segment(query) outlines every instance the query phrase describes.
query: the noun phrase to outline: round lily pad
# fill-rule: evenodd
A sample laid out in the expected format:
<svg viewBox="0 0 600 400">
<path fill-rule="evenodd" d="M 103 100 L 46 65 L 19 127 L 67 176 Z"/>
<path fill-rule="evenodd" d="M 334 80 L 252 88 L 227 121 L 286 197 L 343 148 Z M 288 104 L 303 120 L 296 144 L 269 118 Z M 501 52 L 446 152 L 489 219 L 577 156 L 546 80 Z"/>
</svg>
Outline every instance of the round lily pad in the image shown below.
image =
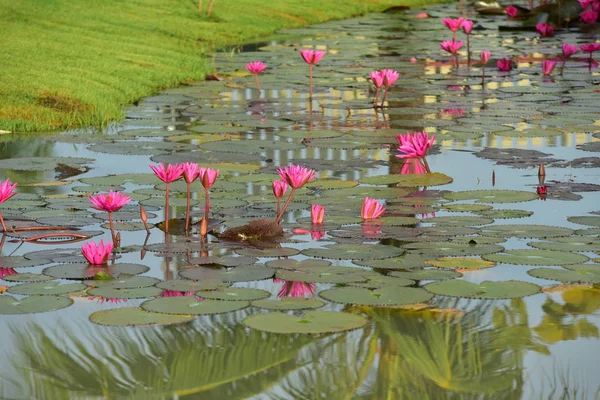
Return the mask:
<svg viewBox="0 0 600 400">
<path fill-rule="evenodd" d="M 201 297 L 209 299 L 233 301 L 250 301 L 262 299 L 269 297 L 270 293 L 264 290 L 249 288 L 220 288 L 215 291 L 198 291 L 196 294 Z"/>
<path fill-rule="evenodd" d="M 190 268 L 180 271 L 179 275 L 185 278 L 197 281 L 214 280 L 229 282 L 244 282 L 260 280 L 269 278 L 273 276 L 275 272 L 274 270 L 263 265 L 250 265 L 231 268 L 218 268 L 202 267 Z"/>
<path fill-rule="evenodd" d="M 313 309 L 320 308 L 326 304 L 322 301 L 317 299 L 307 298 L 288 297 L 284 297 L 278 300 L 270 299 L 266 299 L 254 301 L 250 304 L 256 307 L 272 310 L 290 310 Z"/>
<path fill-rule="evenodd" d="M 494 262 L 521 265 L 541 265 L 545 266 L 560 265 L 577 264 L 585 262 L 590 259 L 586 256 L 574 253 L 549 250 L 527 249 L 519 249 L 517 250 L 505 250 L 505 253 L 493 254 L 488 254 L 482 255 L 483 259 Z"/>
<path fill-rule="evenodd" d="M 163 293 L 163 290 L 156 287 L 127 288 L 125 289 L 117 289 L 109 287 L 101 287 L 97 288 L 89 289 L 88 293 L 93 296 L 99 296 L 104 298 L 127 299 L 132 299 L 153 297 L 158 296 Z"/>
<path fill-rule="evenodd" d="M 58 282 L 41 282 L 37 283 L 28 283 L 9 287 L 8 292 L 21 295 L 60 295 L 77 292 L 83 290 L 87 288 L 84 284 L 76 283 L 61 284 Z"/>
<path fill-rule="evenodd" d="M 494 223 L 493 219 L 471 216 L 442 216 L 440 217 L 436 217 L 424 219 L 423 218 L 422 222 L 438 224 L 439 225 L 454 225 L 461 226 L 484 225 Z"/>
<path fill-rule="evenodd" d="M 148 326 L 169 325 L 191 321 L 193 317 L 189 315 L 176 315 L 150 312 L 137 308 L 117 308 L 115 309 L 106 310 L 96 312 L 90 315 L 90 321 L 100 325 L 111 326 Z"/>
<path fill-rule="evenodd" d="M 444 198 L 451 200 L 474 200 L 479 203 L 500 203 L 523 202 L 538 199 L 538 195 L 536 193 L 523 191 L 509 190 L 474 190 L 470 191 L 452 192 L 444 194 Z"/>
<path fill-rule="evenodd" d="M 529 242 L 528 245 L 535 248 L 549 250 L 581 252 L 596 251 L 600 251 L 600 240 L 596 238 L 583 236 L 569 236 L 563 237 L 555 238 L 550 241 L 538 242 Z"/>
<path fill-rule="evenodd" d="M 301 270 L 309 272 L 314 268 L 326 268 L 330 266 L 331 262 L 324 260 L 307 259 L 299 261 L 287 258 L 289 259 L 280 259 L 268 261 L 266 264 L 267 267 L 274 268 L 290 270 Z"/>
<path fill-rule="evenodd" d="M 16 256 L 0 256 L 0 268 L 19 268 L 39 266 L 50 263 L 52 260 L 44 258 L 37 257 L 30 259 L 24 257 Z"/>
<path fill-rule="evenodd" d="M 86 284 L 86 285 L 100 288 L 119 289 L 128 289 L 141 288 L 153 286 L 161 280 L 152 277 L 142 276 L 135 276 L 133 277 L 119 278 L 112 280 L 87 280 L 82 283 Z"/>
<path fill-rule="evenodd" d="M 422 268 L 427 266 L 426 261 L 436 258 L 432 255 L 430 256 L 424 255 L 412 254 L 408 253 L 400 257 L 397 257 L 379 260 L 353 260 L 352 262 L 357 265 L 369 267 L 377 269 L 389 269 L 393 270 L 398 269 L 403 269 Z"/>
<path fill-rule="evenodd" d="M 319 293 L 320 296 L 327 300 L 339 303 L 364 305 L 369 306 L 398 306 L 415 303 L 428 302 L 433 296 L 421 288 L 385 286 L 374 290 L 357 287 L 346 287 L 326 290 Z"/>
<path fill-rule="evenodd" d="M 254 257 L 268 258 L 273 257 L 287 257 L 296 255 L 300 253 L 300 251 L 296 249 L 292 248 L 268 248 L 264 249 L 250 248 L 244 248 L 240 249 L 236 249 L 235 252 L 240 255 Z"/>
<path fill-rule="evenodd" d="M 359 328 L 367 324 L 368 320 L 363 317 L 357 315 L 340 312 L 320 311 L 308 311 L 300 318 L 295 316 L 276 312 L 256 315 L 247 318 L 243 320 L 243 324 L 253 329 L 274 333 L 290 334 L 292 333 L 313 334 L 341 332 Z"/>
<path fill-rule="evenodd" d="M 357 268 L 345 267 L 340 266 L 336 267 L 332 266 L 320 267 L 315 266 L 311 268 L 305 267 L 304 268 L 300 267 L 296 270 L 281 269 L 276 272 L 276 277 L 287 281 L 319 283 L 344 283 L 365 281 L 367 275 L 371 274 L 371 271 L 369 271 Z"/>
<path fill-rule="evenodd" d="M 1 279 L 11 282 L 34 282 L 47 281 L 55 278 L 48 276 L 40 274 L 32 273 L 18 273 L 11 275 L 5 276 Z"/>
<path fill-rule="evenodd" d="M 395 184 L 401 187 L 426 186 L 433 186 L 449 184 L 453 181 L 452 178 L 444 174 L 443 173 L 434 173 L 406 175 L 401 174 L 383 175 L 378 175 L 364 178 L 359 181 L 363 184 L 380 185 L 386 185 Z"/>
<path fill-rule="evenodd" d="M 63 279 L 90 279 L 99 272 L 103 271 L 114 278 L 118 278 L 121 274 L 132 275 L 139 275 L 147 272 L 150 268 L 144 265 L 138 264 L 130 264 L 125 263 L 121 264 L 116 264 L 105 266 L 99 266 L 87 264 L 66 264 L 49 267 L 43 270 L 43 274 L 54 278 Z"/>
<path fill-rule="evenodd" d="M 408 271 L 391 271 L 390 276 L 401 278 L 416 280 L 418 281 L 423 280 L 442 280 L 458 278 L 463 274 L 452 271 L 443 270 L 432 268 L 426 269 L 415 269 Z"/>
<path fill-rule="evenodd" d="M 494 244 L 474 244 L 450 242 L 418 242 L 402 245 L 407 249 L 420 254 L 430 254 L 434 256 L 434 258 L 438 256 L 462 256 L 486 254 L 493 253 L 497 253 L 505 249 L 504 247 Z"/>
<path fill-rule="evenodd" d="M 487 205 L 483 204 L 447 204 L 442 207 L 446 210 L 453 212 L 475 212 L 491 210 L 492 206 Z"/>
<path fill-rule="evenodd" d="M 460 272 L 483 269 L 492 267 L 496 265 L 496 263 L 490 261 L 486 261 L 479 258 L 455 257 L 443 257 L 435 260 L 431 260 L 425 261 L 425 264 L 431 265 L 436 267 L 441 268 L 453 269 Z"/>
<path fill-rule="evenodd" d="M 531 216 L 534 212 L 523 210 L 518 210 L 498 209 L 493 210 L 486 210 L 475 212 L 482 216 L 497 219 L 518 218 L 522 218 Z"/>
<path fill-rule="evenodd" d="M 487 299 L 497 299 L 516 298 L 523 297 L 535 294 L 540 291 L 540 287 L 532 283 L 520 281 L 505 281 L 501 282 L 491 281 L 487 281 L 477 284 L 461 280 L 446 280 L 430 283 L 424 286 L 427 291 L 439 295 L 455 297 L 467 297 Z"/>
<path fill-rule="evenodd" d="M 204 257 L 197 257 L 193 258 L 188 261 L 190 265 L 202 265 L 215 264 L 224 266 L 229 267 L 234 267 L 254 264 L 258 259 L 254 257 L 242 256 L 237 257 L 235 256 L 208 256 Z"/>
<path fill-rule="evenodd" d="M 332 259 L 357 260 L 382 259 L 401 256 L 404 252 L 404 250 L 399 248 L 385 245 L 373 244 L 336 244 L 321 248 L 312 248 L 303 250 L 302 254 L 309 257 Z"/>
<path fill-rule="evenodd" d="M 590 226 L 599 227 L 600 227 L 600 216 L 576 216 L 572 217 L 568 217 L 567 220 L 573 223 Z"/>
<path fill-rule="evenodd" d="M 480 229 L 479 233 L 484 236 L 510 237 L 525 238 L 550 238 L 566 236 L 573 234 L 573 230 L 567 228 L 542 225 L 496 225 L 494 226 L 484 227 Z"/>
<path fill-rule="evenodd" d="M 167 290 L 171 291 L 184 292 L 193 292 L 201 290 L 215 290 L 221 286 L 228 286 L 224 282 L 217 280 L 210 280 L 194 281 L 182 279 L 163 281 L 156 284 L 156 287 Z"/>
<path fill-rule="evenodd" d="M 57 310 L 70 306 L 74 302 L 71 298 L 64 296 L 31 296 L 18 300 L 11 296 L 5 295 L 0 295 L 0 314 L 23 314 L 38 313 Z"/>
<path fill-rule="evenodd" d="M 198 315 L 206 315 L 230 312 L 240 310 L 247 307 L 250 303 L 246 301 L 225 301 L 205 299 L 201 300 L 193 296 L 179 296 L 175 297 L 166 297 L 150 300 L 141 304 L 142 309 L 152 312 L 171 314 Z"/>
<path fill-rule="evenodd" d="M 528 274 L 535 277 L 544 279 L 560 281 L 566 283 L 574 282 L 595 283 L 593 284 L 600 283 L 600 266 L 592 264 L 579 264 L 575 265 L 569 265 L 568 269 L 540 268 L 532 269 L 528 271 Z"/>
</svg>

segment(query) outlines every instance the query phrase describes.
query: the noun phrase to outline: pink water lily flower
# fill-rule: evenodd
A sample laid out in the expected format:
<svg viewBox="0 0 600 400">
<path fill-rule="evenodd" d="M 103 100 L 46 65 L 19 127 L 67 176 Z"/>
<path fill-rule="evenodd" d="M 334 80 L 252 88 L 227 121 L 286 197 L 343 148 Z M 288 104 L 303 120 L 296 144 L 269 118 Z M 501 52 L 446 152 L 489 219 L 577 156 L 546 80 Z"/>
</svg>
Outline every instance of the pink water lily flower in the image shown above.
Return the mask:
<svg viewBox="0 0 600 400">
<path fill-rule="evenodd" d="M 579 15 L 582 22 L 586 24 L 590 24 L 595 23 L 598 19 L 598 15 L 599 15 L 598 11 L 591 9 L 585 11 Z"/>
<path fill-rule="evenodd" d="M 464 33 L 468 35 L 471 33 L 474 23 L 473 21 L 469 20 L 464 20 L 461 26 L 462 29 Z"/>
<path fill-rule="evenodd" d="M 596 1 L 597 0 L 577 0 L 581 6 L 583 10 L 585 10 L 589 7 L 593 5 Z"/>
<path fill-rule="evenodd" d="M 542 70 L 544 75 L 550 75 L 552 72 L 556 64 L 556 61 L 546 60 L 545 59 L 542 63 Z"/>
<path fill-rule="evenodd" d="M 497 67 L 500 71 L 507 72 L 512 70 L 512 61 L 505 58 L 502 59 L 497 61 Z"/>
<path fill-rule="evenodd" d="M 211 168 L 207 168 L 201 167 L 198 173 L 199 179 L 202 185 L 205 189 L 208 189 L 214 184 L 216 180 L 219 175 L 220 171 Z"/>
<path fill-rule="evenodd" d="M 435 134 L 429 136 L 428 132 L 418 132 L 402 134 L 397 135 L 396 137 L 399 143 L 399 150 L 405 154 L 395 156 L 399 158 L 416 157 L 418 158 L 425 157 L 428 151 L 432 146 L 435 140 L 436 136 Z"/>
<path fill-rule="evenodd" d="M 11 268 L 0 268 L 0 279 L 2 279 L 7 276 L 14 275 L 12 274 L 17 274 L 17 272 L 15 269 Z"/>
<path fill-rule="evenodd" d="M 443 41 L 440 43 L 440 47 L 445 51 L 452 54 L 456 54 L 460 49 L 463 45 L 464 41 L 459 41 L 457 42 L 453 40 L 446 40 L 448 41 Z"/>
<path fill-rule="evenodd" d="M 481 64 L 485 65 L 488 63 L 491 56 L 491 52 L 489 51 L 481 51 L 480 56 L 480 60 Z"/>
<path fill-rule="evenodd" d="M 378 201 L 376 199 L 370 198 L 368 196 L 364 198 L 361 209 L 361 217 L 363 220 L 372 219 L 376 219 L 385 212 L 386 208 Z"/>
<path fill-rule="evenodd" d="M 283 287 L 279 290 L 278 297 L 296 297 L 294 298 L 303 297 L 307 295 L 312 296 L 316 290 L 316 286 L 314 283 L 306 282 L 302 282 L 284 281 Z"/>
<path fill-rule="evenodd" d="M 301 56 L 306 63 L 312 65 L 316 64 L 326 55 L 326 51 L 321 51 L 309 50 L 301 49 L 300 52 Z"/>
<path fill-rule="evenodd" d="M 170 183 L 176 181 L 181 178 L 183 172 L 183 168 L 181 164 L 168 164 L 165 166 L 162 162 L 156 166 L 154 165 L 149 165 L 155 175 L 162 181 L 166 183 Z"/>
<path fill-rule="evenodd" d="M 283 167 L 278 167 L 276 171 L 285 182 L 294 189 L 297 189 L 302 187 L 307 183 L 314 179 L 316 175 L 315 170 L 310 169 L 306 167 L 290 164 L 289 166 Z"/>
<path fill-rule="evenodd" d="M 322 224 L 324 219 L 324 215 L 325 211 L 323 206 L 319 205 L 312 205 L 311 208 L 311 220 L 312 224 Z"/>
<path fill-rule="evenodd" d="M 453 32 L 453 41 L 456 37 L 456 32 L 460 29 L 461 29 L 462 25 L 465 20 L 464 18 L 459 18 L 455 19 L 449 18 L 443 18 L 442 21 L 445 26 L 451 31 Z"/>
<path fill-rule="evenodd" d="M 569 58 L 576 53 L 577 53 L 578 49 L 576 45 L 571 45 L 567 43 L 563 43 L 562 46 L 562 54 L 564 59 Z"/>
<path fill-rule="evenodd" d="M 590 54 L 599 50 L 600 50 L 600 43 L 590 43 L 588 44 L 584 44 L 580 46 L 580 48 L 582 51 L 586 53 L 590 53 Z"/>
<path fill-rule="evenodd" d="M 372 83 L 374 84 L 376 88 L 381 88 L 379 87 L 383 86 L 384 79 L 383 75 L 381 71 L 374 71 L 370 73 L 370 78 Z"/>
<path fill-rule="evenodd" d="M 83 244 L 81 249 L 84 257 L 85 257 L 89 264 L 98 265 L 102 265 L 107 263 L 113 249 L 113 243 L 109 242 L 105 244 L 101 239 L 98 245 L 94 241 Z"/>
<path fill-rule="evenodd" d="M 552 37 L 554 34 L 554 27 L 552 24 L 546 23 L 537 23 L 535 27 L 539 34 L 543 37 Z"/>
<path fill-rule="evenodd" d="M 399 74 L 397 71 L 390 69 L 382 69 L 381 72 L 383 79 L 383 85 L 388 87 L 394 84 L 397 79 L 399 78 Z"/>
<path fill-rule="evenodd" d="M 88 197 L 88 200 L 93 204 L 92 208 L 97 210 L 109 212 L 110 213 L 118 211 L 132 199 L 128 196 L 118 191 L 114 191 L 110 190 L 108 194 L 100 194 Z"/>
<path fill-rule="evenodd" d="M 185 162 L 181 164 L 183 171 L 182 175 L 184 179 L 187 184 L 191 184 L 199 175 L 199 165 L 196 163 L 189 162 Z"/>
<path fill-rule="evenodd" d="M 250 72 L 254 74 L 256 74 L 260 73 L 266 69 L 267 65 L 260 61 L 255 61 L 249 63 L 245 65 L 245 69 Z"/>
<path fill-rule="evenodd" d="M 518 13 L 518 9 L 517 8 L 513 6 L 508 6 L 510 7 L 506 7 L 505 11 L 507 15 L 511 18 L 512 18 L 516 17 Z"/>
<path fill-rule="evenodd" d="M 17 194 L 19 193 L 14 190 L 16 188 L 17 184 L 18 183 L 12 183 L 9 178 L 1 182 L 0 185 L 0 204 L 3 203 L 11 198 Z"/>
<path fill-rule="evenodd" d="M 283 197 L 285 194 L 287 190 L 288 185 L 286 181 L 282 180 L 276 180 L 272 182 L 272 190 L 275 197 L 279 199 Z"/>
</svg>

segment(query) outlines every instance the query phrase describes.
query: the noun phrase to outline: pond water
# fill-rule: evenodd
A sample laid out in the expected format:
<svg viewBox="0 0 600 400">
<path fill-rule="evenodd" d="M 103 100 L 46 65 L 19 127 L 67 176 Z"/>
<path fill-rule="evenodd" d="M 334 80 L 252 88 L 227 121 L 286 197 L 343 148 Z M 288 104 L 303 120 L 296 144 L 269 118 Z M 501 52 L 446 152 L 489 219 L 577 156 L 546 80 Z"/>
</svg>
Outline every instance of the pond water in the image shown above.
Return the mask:
<svg viewBox="0 0 600 400">
<path fill-rule="evenodd" d="M 477 16 L 470 43 L 474 60 L 482 49 L 493 53 L 481 86 L 481 65 L 467 66 L 465 47 L 460 52 L 458 70 L 438 45 L 452 36 L 440 18 L 457 15 L 455 5 L 429 8 L 430 19 L 415 19 L 416 10 L 400 14 L 377 14 L 287 31 L 249 51 L 217 53 L 213 62 L 222 81 L 198 82 L 162 92 L 126 108 L 127 120 L 102 132 L 69 132 L 44 136 L 3 137 L 0 160 L 3 177 L 19 183 L 19 194 L 0 206 L 8 226 L 69 226 L 96 239 L 110 240 L 106 213 L 92 210 L 87 195 L 122 189 L 134 199 L 115 215 L 122 246 L 105 269 L 116 281 L 89 280 L 102 268 L 88 267 L 80 253 L 81 243 L 25 242 L 19 240 L 48 231 L 8 233 L 4 238 L 0 261 L 7 293 L 0 296 L 3 361 L 0 365 L 0 398 L 283 399 L 597 398 L 600 392 L 597 361 L 600 354 L 600 258 L 600 202 L 598 74 L 580 53 L 568 61 L 562 76 L 558 66 L 550 77 L 541 73 L 541 60 L 556 58 L 563 42 L 580 45 L 594 40 L 573 29 L 542 38 L 534 31 L 499 31 L 500 26 L 517 26 L 503 16 Z M 148 164 L 188 162 L 220 169 L 220 176 L 211 190 L 211 218 L 223 222 L 216 230 L 236 227 L 258 218 L 276 218 L 276 201 L 270 189 L 276 167 L 293 163 L 315 169 L 318 177 L 297 192 L 282 222 L 287 234 L 278 242 L 229 243 L 210 235 L 208 244 L 200 245 L 197 223 L 203 214 L 204 190 L 196 181 L 192 191 L 193 233 L 183 235 L 186 185 L 180 181 L 171 185 L 171 234 L 164 234 L 164 185 L 149 171 Z M 418 174 L 398 156 L 396 134 L 418 131 L 437 135 L 426 161 L 432 174 Z M 401 73 L 388 93 L 385 108 L 373 109 L 369 72 L 386 67 Z M 309 101 L 308 68 L 297 52 L 301 47 L 328 51 L 314 71 L 314 100 Z M 364 224 L 359 216 L 364 195 L 383 201 L 388 209 L 380 219 Z M 259 77 L 262 93 L 242 67 L 248 62 L 261 60 L 269 66 Z M 311 227 L 310 205 L 325 205 L 324 224 Z M 512 57 L 515 69 L 499 73 L 494 61 Z M 147 235 L 140 218 L 139 203 L 148 211 L 151 230 Z M 545 164 L 546 178 L 538 177 L 538 164 Z"/>
</svg>

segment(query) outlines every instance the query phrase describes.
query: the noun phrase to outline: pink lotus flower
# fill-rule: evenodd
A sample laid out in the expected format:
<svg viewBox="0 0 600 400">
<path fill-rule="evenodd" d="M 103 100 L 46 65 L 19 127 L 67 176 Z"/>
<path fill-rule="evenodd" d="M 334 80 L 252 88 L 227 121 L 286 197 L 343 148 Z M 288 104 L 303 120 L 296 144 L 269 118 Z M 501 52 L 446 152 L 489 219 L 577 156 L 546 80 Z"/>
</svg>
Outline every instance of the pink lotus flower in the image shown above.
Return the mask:
<svg viewBox="0 0 600 400">
<path fill-rule="evenodd" d="M 401 155 L 397 155 L 396 157 L 401 158 L 414 157 L 418 158 L 425 157 L 428 151 L 432 146 L 435 140 L 436 135 L 434 134 L 430 137 L 428 133 L 424 132 L 416 132 L 412 134 L 408 132 L 405 134 L 400 134 L 396 136 L 400 146 L 399 150 L 405 154 Z"/>
<path fill-rule="evenodd" d="M 463 41 L 459 41 L 457 42 L 453 40 L 446 40 L 448 41 L 443 41 L 440 43 L 440 47 L 445 51 L 452 54 L 456 54 L 460 49 L 462 46 L 464 42 Z"/>
<path fill-rule="evenodd" d="M 413 57 L 411 57 L 410 61 L 411 63 L 415 63 L 417 62 L 417 58 Z"/>
<path fill-rule="evenodd" d="M 282 198 L 285 194 L 287 190 L 288 185 L 286 181 L 282 180 L 276 180 L 272 182 L 272 189 L 274 196 L 278 199 Z"/>
<path fill-rule="evenodd" d="M 88 197 L 88 200 L 94 205 L 91 208 L 102 211 L 105 211 L 110 213 L 118 211 L 126 204 L 131 201 L 130 197 L 122 193 L 117 191 L 115 192 L 111 190 L 108 194 L 100 194 L 93 196 Z"/>
<path fill-rule="evenodd" d="M 380 71 L 380 72 L 383 78 L 383 85 L 387 87 L 389 87 L 399 78 L 399 74 L 397 71 L 389 69 L 384 69 Z"/>
<path fill-rule="evenodd" d="M 368 197 L 368 196 L 364 198 L 361 209 L 361 218 L 364 220 L 370 219 L 374 219 L 378 218 L 382 214 L 383 214 L 386 209 L 381 203 L 374 199 Z"/>
<path fill-rule="evenodd" d="M 581 6 L 583 10 L 585 10 L 589 7 L 593 5 L 596 1 L 597 0 L 578 0 L 578 1 Z"/>
<path fill-rule="evenodd" d="M 94 241 L 86 243 L 82 246 L 82 252 L 89 264 L 98 265 L 102 265 L 107 263 L 113 249 L 113 243 L 107 242 L 105 245 L 102 239 L 98 245 Z"/>
<path fill-rule="evenodd" d="M 421 163 L 420 159 L 416 158 L 406 158 L 402 167 L 399 174 L 426 174 L 427 170 L 425 166 Z"/>
<path fill-rule="evenodd" d="M 306 63 L 312 65 L 314 65 L 318 63 L 326 54 L 326 52 L 324 51 L 307 50 L 302 49 L 300 52 L 301 56 Z"/>
<path fill-rule="evenodd" d="M 18 273 L 12 268 L 0 268 L 0 279 L 3 279 L 4 277 L 16 274 Z"/>
<path fill-rule="evenodd" d="M 201 181 L 202 185 L 205 189 L 209 189 L 215 182 L 218 176 L 220 171 L 211 168 L 207 168 L 201 167 L 203 168 L 199 168 L 199 173 L 198 171 L 199 180 Z"/>
<path fill-rule="evenodd" d="M 564 59 L 569 58 L 576 53 L 577 53 L 578 49 L 576 45 L 571 45 L 567 43 L 563 43 L 562 46 L 562 54 Z"/>
<path fill-rule="evenodd" d="M 552 37 L 554 34 L 554 27 L 552 24 L 546 23 L 540 23 L 536 24 L 536 29 L 541 36 L 544 37 Z"/>
<path fill-rule="evenodd" d="M 278 294 L 278 297 L 303 297 L 306 295 L 313 295 L 316 290 L 316 284 L 307 282 L 302 282 L 284 281 L 283 287 L 281 289 Z"/>
<path fill-rule="evenodd" d="M 542 63 L 542 70 L 544 75 L 550 75 L 552 72 L 556 64 L 556 61 L 546 60 L 545 59 Z"/>
<path fill-rule="evenodd" d="M 199 175 L 199 167 L 197 163 L 187 162 L 185 162 L 181 164 L 183 171 L 182 175 L 184 179 L 187 184 L 191 184 Z"/>
<path fill-rule="evenodd" d="M 324 219 L 324 215 L 325 211 L 323 206 L 319 205 L 312 205 L 311 210 L 311 220 L 312 224 L 322 224 Z"/>
<path fill-rule="evenodd" d="M 591 43 L 587 44 L 584 44 L 580 46 L 580 48 L 583 52 L 592 54 L 592 53 L 597 51 L 600 50 L 600 43 Z"/>
<path fill-rule="evenodd" d="M 510 6 L 505 9 L 506 14 L 511 18 L 512 18 L 516 17 L 518 13 L 518 9 L 517 8 L 513 6 Z"/>
<path fill-rule="evenodd" d="M 442 21 L 445 26 L 451 31 L 455 33 L 461 28 L 465 20 L 464 18 L 459 18 L 455 19 L 449 18 L 443 18 Z"/>
<path fill-rule="evenodd" d="M 384 78 L 382 73 L 380 72 L 382 71 L 374 71 L 370 73 L 370 78 L 375 87 L 379 89 L 383 84 Z"/>
<path fill-rule="evenodd" d="M 17 187 L 17 183 L 12 183 L 9 178 L 1 182 L 0 185 L 0 204 L 3 203 L 11 198 L 17 194 L 19 193 L 13 190 Z"/>
<path fill-rule="evenodd" d="M 245 69 L 250 72 L 254 74 L 256 74 L 260 73 L 266 69 L 267 65 L 260 61 L 255 61 L 249 63 L 245 65 Z"/>
<path fill-rule="evenodd" d="M 474 23 L 473 21 L 465 19 L 462 23 L 461 27 L 464 33 L 468 35 L 471 33 Z"/>
<path fill-rule="evenodd" d="M 579 15 L 582 22 L 586 24 L 590 24 L 595 23 L 598 19 L 598 15 L 599 15 L 598 11 L 596 11 L 592 9 L 591 9 L 584 12 Z"/>
<path fill-rule="evenodd" d="M 442 110 L 442 114 L 458 118 L 462 117 L 465 113 L 465 110 L 463 109 L 451 108 L 450 109 L 446 109 Z"/>
<path fill-rule="evenodd" d="M 283 167 L 278 167 L 276 171 L 285 182 L 294 189 L 297 189 L 302 187 L 307 183 L 311 181 L 316 175 L 314 170 L 301 166 L 290 164 L 289 166 Z"/>
<path fill-rule="evenodd" d="M 169 164 L 165 167 L 163 163 L 157 164 L 159 166 L 149 165 L 155 175 L 162 181 L 166 183 L 171 183 L 180 179 L 183 173 L 183 166 L 180 164 Z"/>
<path fill-rule="evenodd" d="M 481 64 L 486 65 L 487 65 L 491 56 L 491 52 L 489 51 L 481 51 L 480 56 L 480 60 Z"/>
<path fill-rule="evenodd" d="M 512 61 L 505 58 L 502 59 L 497 61 L 497 68 L 501 71 L 506 72 L 511 71 L 512 67 Z"/>
</svg>

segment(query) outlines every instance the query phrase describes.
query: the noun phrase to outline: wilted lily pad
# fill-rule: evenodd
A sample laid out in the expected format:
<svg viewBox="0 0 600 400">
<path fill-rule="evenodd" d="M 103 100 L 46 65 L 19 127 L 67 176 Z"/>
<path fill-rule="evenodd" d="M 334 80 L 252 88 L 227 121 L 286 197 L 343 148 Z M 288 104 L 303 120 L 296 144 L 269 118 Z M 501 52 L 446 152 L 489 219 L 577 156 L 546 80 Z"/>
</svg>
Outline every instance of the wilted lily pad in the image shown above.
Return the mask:
<svg viewBox="0 0 600 400">
<path fill-rule="evenodd" d="M 223 301 L 206 299 L 201 300 L 194 296 L 178 296 L 176 297 L 165 297 L 144 302 L 141 306 L 146 311 L 169 314 L 200 315 L 206 315 L 230 312 L 239 310 L 247 307 L 250 303 L 246 301 Z"/>
<path fill-rule="evenodd" d="M 520 281 L 505 281 L 501 282 L 491 281 L 487 281 L 477 284 L 460 280 L 447 280 L 427 284 L 423 287 L 429 292 L 440 295 L 456 297 L 470 297 L 486 299 L 494 299 L 515 298 L 528 296 L 540 292 L 540 287 L 532 283 Z"/>
<path fill-rule="evenodd" d="M 426 302 L 434 296 L 420 288 L 388 286 L 384 286 L 375 290 L 370 290 L 365 288 L 353 287 L 345 287 L 322 291 L 318 294 L 327 300 L 339 303 L 364 305 L 371 306 L 397 306 L 416 303 Z"/>
<path fill-rule="evenodd" d="M 294 333 L 312 334 L 340 332 L 360 328 L 366 324 L 368 320 L 360 316 L 341 312 L 317 311 L 308 311 L 301 318 L 291 315 L 280 313 L 270 313 L 255 315 L 247 318 L 243 320 L 243 324 L 251 328 L 268 332 L 289 334 Z"/>
<path fill-rule="evenodd" d="M 57 310 L 70 306 L 74 302 L 71 298 L 63 296 L 31 296 L 18 300 L 11 296 L 5 295 L 0 295 L 0 314 L 21 314 L 38 313 Z"/>
<path fill-rule="evenodd" d="M 254 301 L 250 304 L 256 307 L 272 310 L 292 310 L 309 309 L 313 309 L 320 308 L 326 304 L 322 301 L 317 299 L 307 298 L 288 297 L 284 297 L 278 300 L 270 299 L 266 299 Z"/>
<path fill-rule="evenodd" d="M 100 325 L 111 326 L 145 326 L 168 325 L 187 322 L 194 318 L 189 315 L 174 315 L 150 312 L 137 308 L 118 308 L 109 310 L 99 311 L 90 315 L 90 321 Z"/>
<path fill-rule="evenodd" d="M 569 252 L 547 250 L 529 249 L 519 249 L 517 250 L 505 250 L 505 253 L 493 254 L 486 254 L 482 256 L 483 259 L 494 262 L 521 265 L 541 265 L 546 266 L 576 264 L 583 263 L 589 260 L 589 257 L 583 255 Z"/>
</svg>

